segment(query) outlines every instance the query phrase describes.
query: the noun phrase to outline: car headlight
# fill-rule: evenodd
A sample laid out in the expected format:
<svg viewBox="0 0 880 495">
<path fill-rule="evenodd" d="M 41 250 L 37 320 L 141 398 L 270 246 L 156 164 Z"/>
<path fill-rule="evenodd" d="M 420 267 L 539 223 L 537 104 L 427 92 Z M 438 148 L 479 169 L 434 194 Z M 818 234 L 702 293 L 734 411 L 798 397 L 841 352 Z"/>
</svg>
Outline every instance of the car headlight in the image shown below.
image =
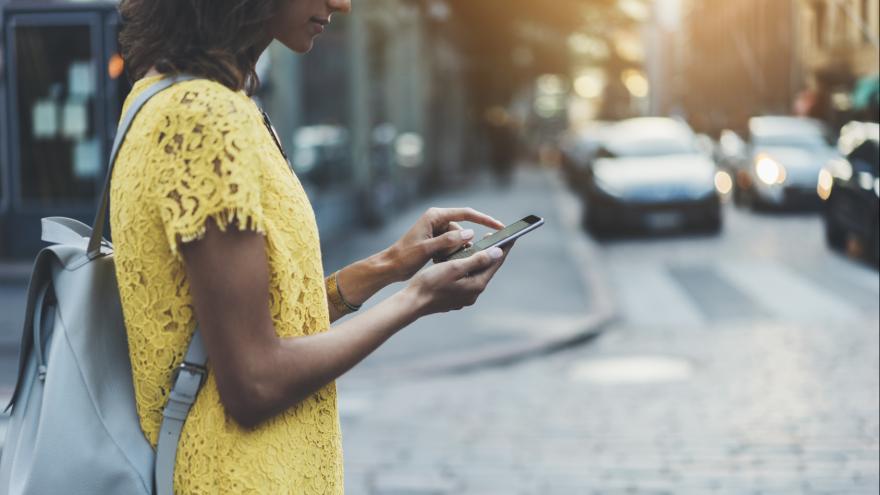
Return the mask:
<svg viewBox="0 0 880 495">
<path fill-rule="evenodd" d="M 755 171 L 758 178 L 767 185 L 782 184 L 786 178 L 786 170 L 780 163 L 769 156 L 770 155 L 763 154 L 757 157 L 755 161 Z"/>
<path fill-rule="evenodd" d="M 717 171 L 714 177 L 714 184 L 716 189 L 720 194 L 724 195 L 729 194 L 733 187 L 733 181 L 731 177 L 727 172 L 723 171 Z"/>
<path fill-rule="evenodd" d="M 830 197 L 833 186 L 834 179 L 832 173 L 827 168 L 823 168 L 819 174 L 817 188 L 818 196 L 824 201 Z"/>
</svg>

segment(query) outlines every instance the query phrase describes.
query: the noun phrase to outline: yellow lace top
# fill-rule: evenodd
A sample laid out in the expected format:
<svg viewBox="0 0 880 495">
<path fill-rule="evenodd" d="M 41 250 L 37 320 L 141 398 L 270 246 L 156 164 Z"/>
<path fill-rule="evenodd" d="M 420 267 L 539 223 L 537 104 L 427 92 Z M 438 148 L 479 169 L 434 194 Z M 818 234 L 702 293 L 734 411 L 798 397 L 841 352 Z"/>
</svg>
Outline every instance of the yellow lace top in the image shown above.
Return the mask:
<svg viewBox="0 0 880 495">
<path fill-rule="evenodd" d="M 289 338 L 328 330 L 329 318 L 317 228 L 313 211 L 305 194 L 263 123 L 260 111 L 246 95 L 205 79 L 176 84 L 150 100 L 136 118 L 120 151 L 112 179 L 111 218 L 118 283 L 128 336 L 137 403 L 142 429 L 155 447 L 173 370 L 181 362 L 195 324 L 189 287 L 178 248 L 180 243 L 196 240 L 205 232 L 206 219 L 213 218 L 222 229 L 235 225 L 265 234 L 270 271 L 270 309 L 278 334 Z M 256 494 L 341 494 L 343 490 L 342 454 L 335 385 L 331 384 L 297 406 L 252 430 L 243 429 L 224 412 L 209 361 L 209 376 L 184 426 L 176 461 L 175 492 L 179 494 L 251 493 Z M 148 86 L 160 76 L 141 79 L 135 85 L 123 109 Z"/>
</svg>

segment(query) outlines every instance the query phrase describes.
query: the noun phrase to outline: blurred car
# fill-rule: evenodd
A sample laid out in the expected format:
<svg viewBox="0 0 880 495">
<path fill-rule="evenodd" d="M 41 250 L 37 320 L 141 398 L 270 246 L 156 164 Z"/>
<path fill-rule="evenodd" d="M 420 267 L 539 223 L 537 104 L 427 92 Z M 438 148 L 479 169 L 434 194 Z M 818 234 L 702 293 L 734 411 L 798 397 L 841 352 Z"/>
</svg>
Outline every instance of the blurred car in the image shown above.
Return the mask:
<svg viewBox="0 0 880 495">
<path fill-rule="evenodd" d="M 598 236 L 618 230 L 635 228 L 664 229 L 696 226 L 715 232 L 719 231 L 722 224 L 720 198 L 716 188 L 717 172 L 712 158 L 697 149 L 695 135 L 686 124 L 669 118 L 638 118 L 618 122 L 605 130 L 593 164 L 589 167 L 582 190 L 585 208 L 584 218 L 586 227 Z"/>
<path fill-rule="evenodd" d="M 561 167 L 569 186 L 576 190 L 581 187 L 589 169 L 601 144 L 601 137 L 603 130 L 607 128 L 610 123 L 601 121 L 595 121 L 589 125 L 569 132 L 563 137 L 560 143 Z"/>
<path fill-rule="evenodd" d="M 826 239 L 831 248 L 841 249 L 845 247 L 850 236 L 854 236 L 866 247 L 868 256 L 880 267 L 880 242 L 878 238 L 880 199 L 880 131 L 880 124 L 852 122 L 842 128 L 838 148 L 843 157 L 829 162 L 820 173 L 817 188 L 818 195 L 824 200 L 824 216 Z"/>
<path fill-rule="evenodd" d="M 715 150 L 715 158 L 718 168 L 723 171 L 732 179 L 742 174 L 738 171 L 746 169 L 744 165 L 749 162 L 748 148 L 747 144 L 736 131 L 729 129 L 723 129 L 720 134 L 717 146 Z M 735 203 L 743 203 L 743 188 L 737 186 L 735 182 L 731 180 L 730 189 L 733 194 Z"/>
<path fill-rule="evenodd" d="M 821 203 L 816 193 L 816 183 L 820 170 L 830 160 L 840 156 L 828 140 L 828 131 L 820 121 L 799 117 L 768 116 L 751 118 L 749 122 L 749 161 L 737 171 L 736 186 L 742 190 L 738 193 L 743 202 L 754 207 L 772 206 L 781 207 L 816 207 Z"/>
</svg>

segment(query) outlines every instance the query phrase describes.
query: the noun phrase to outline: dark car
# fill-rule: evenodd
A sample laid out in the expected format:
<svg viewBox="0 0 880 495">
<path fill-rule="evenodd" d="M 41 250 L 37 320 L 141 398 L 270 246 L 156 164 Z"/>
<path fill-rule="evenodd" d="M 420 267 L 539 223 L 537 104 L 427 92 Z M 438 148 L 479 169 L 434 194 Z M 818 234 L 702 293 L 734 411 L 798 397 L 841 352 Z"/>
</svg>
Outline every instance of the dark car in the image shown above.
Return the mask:
<svg viewBox="0 0 880 495">
<path fill-rule="evenodd" d="M 596 235 L 604 235 L 621 230 L 644 229 L 669 229 L 695 226 L 714 232 L 719 231 L 722 223 L 719 193 L 716 189 L 716 167 L 711 158 L 697 149 L 694 133 L 686 124 L 669 118 L 638 118 L 622 121 L 607 128 L 602 134 L 602 142 L 582 188 L 585 206 L 584 219 L 586 227 Z"/>
<path fill-rule="evenodd" d="M 824 201 L 824 214 L 826 238 L 829 245 L 837 249 L 844 248 L 851 236 L 859 240 L 862 246 L 866 247 L 868 257 L 880 267 L 880 243 L 878 235 L 880 191 L 880 124 L 852 122 L 842 128 L 838 148 L 844 158 L 829 161 L 820 173 L 817 189 L 818 194 Z"/>
<path fill-rule="evenodd" d="M 735 183 L 740 190 L 734 195 L 753 207 L 818 207 L 820 202 L 815 189 L 819 172 L 828 161 L 840 156 L 829 142 L 827 128 L 817 120 L 798 117 L 776 116 L 766 116 L 749 119 L 749 158 L 738 171 Z"/>
<path fill-rule="evenodd" d="M 591 165 L 600 146 L 602 133 L 608 126 L 608 122 L 596 121 L 589 125 L 568 132 L 562 139 L 560 143 L 561 163 L 561 168 L 569 186 L 576 190 L 582 186 L 587 170 Z"/>
</svg>

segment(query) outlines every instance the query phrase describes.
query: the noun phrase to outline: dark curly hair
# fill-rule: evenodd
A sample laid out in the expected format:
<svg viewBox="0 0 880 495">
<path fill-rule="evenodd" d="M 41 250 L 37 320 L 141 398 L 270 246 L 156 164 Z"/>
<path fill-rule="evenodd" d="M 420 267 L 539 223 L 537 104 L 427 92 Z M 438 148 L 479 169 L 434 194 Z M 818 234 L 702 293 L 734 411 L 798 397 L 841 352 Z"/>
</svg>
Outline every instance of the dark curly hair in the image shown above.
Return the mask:
<svg viewBox="0 0 880 495">
<path fill-rule="evenodd" d="M 251 94 L 257 89 L 259 82 L 255 69 L 257 60 L 267 41 L 266 24 L 276 12 L 279 0 L 123 0 L 118 4 L 123 23 L 119 40 L 130 79 L 140 79 L 153 65 L 160 73 L 187 73 L 217 81 L 234 90 L 244 90 Z"/>
</svg>

